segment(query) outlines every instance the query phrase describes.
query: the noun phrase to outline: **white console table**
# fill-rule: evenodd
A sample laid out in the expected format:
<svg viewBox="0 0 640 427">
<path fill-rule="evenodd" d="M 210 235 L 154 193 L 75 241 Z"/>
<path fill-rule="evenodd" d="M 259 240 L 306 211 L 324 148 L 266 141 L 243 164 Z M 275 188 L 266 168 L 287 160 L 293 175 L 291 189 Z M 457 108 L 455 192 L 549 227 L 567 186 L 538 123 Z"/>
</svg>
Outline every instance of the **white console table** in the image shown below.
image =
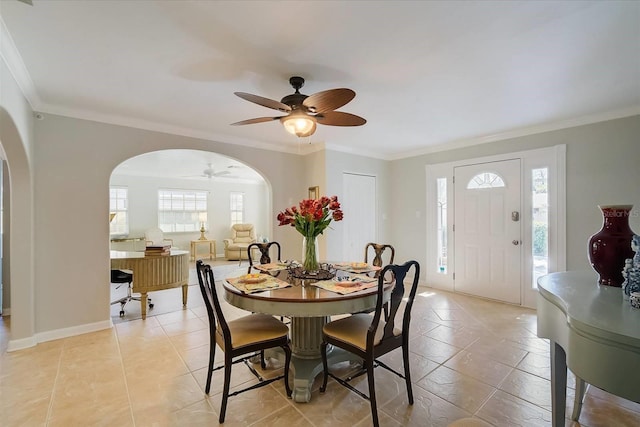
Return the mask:
<svg viewBox="0 0 640 427">
<path fill-rule="evenodd" d="M 577 379 L 573 419 L 578 420 L 585 390 L 585 382 L 629 400 L 640 403 L 640 310 L 632 308 L 627 300 L 623 300 L 623 294 L 621 288 L 598 285 L 597 276 L 594 272 L 561 272 L 543 276 L 538 281 L 537 320 L 537 336 L 550 339 L 552 410 L 552 426 L 565 426 L 567 366 L 574 373 Z"/>
</svg>

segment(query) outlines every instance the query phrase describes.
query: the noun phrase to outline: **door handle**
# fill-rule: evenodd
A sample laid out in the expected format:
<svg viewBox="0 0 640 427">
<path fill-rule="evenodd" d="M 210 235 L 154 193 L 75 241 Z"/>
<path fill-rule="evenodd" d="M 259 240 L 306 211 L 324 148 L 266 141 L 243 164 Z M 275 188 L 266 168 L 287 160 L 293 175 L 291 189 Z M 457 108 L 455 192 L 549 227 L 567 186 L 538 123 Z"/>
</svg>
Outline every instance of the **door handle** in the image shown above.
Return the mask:
<svg viewBox="0 0 640 427">
<path fill-rule="evenodd" d="M 512 240 L 512 244 L 517 246 L 518 245 L 520 244 L 520 241 L 518 240 Z"/>
</svg>

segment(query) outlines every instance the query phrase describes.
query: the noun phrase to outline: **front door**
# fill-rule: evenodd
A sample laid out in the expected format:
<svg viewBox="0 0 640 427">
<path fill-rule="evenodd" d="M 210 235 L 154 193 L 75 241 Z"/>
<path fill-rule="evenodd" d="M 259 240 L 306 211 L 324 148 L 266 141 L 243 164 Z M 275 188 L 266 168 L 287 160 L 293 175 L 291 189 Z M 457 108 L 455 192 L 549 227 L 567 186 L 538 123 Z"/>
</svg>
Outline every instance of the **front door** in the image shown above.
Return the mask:
<svg viewBox="0 0 640 427">
<path fill-rule="evenodd" d="M 454 239 L 455 262 L 454 267 L 454 287 L 456 291 L 516 304 L 521 304 L 521 288 L 520 283 L 521 271 L 521 182 L 520 159 L 461 166 L 454 169 L 454 200 L 455 204 Z"/>
</svg>

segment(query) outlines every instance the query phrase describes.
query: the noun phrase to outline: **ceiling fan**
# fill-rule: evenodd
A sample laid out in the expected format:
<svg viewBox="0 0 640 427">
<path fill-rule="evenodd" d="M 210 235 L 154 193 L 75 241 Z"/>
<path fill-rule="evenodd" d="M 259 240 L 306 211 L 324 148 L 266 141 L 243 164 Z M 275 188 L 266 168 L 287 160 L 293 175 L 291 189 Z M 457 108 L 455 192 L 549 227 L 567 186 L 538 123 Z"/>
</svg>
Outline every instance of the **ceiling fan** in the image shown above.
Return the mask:
<svg viewBox="0 0 640 427">
<path fill-rule="evenodd" d="M 304 77 L 294 76 L 288 80 L 296 92 L 286 96 L 278 101 L 243 92 L 234 92 L 239 97 L 246 100 L 287 114 L 283 116 L 254 118 L 237 122 L 231 125 L 244 125 L 279 120 L 288 132 L 299 137 L 311 136 L 315 131 L 317 123 L 325 125 L 338 126 L 360 126 L 366 123 L 365 119 L 356 115 L 335 110 L 345 105 L 353 99 L 356 95 L 353 90 L 345 88 L 332 89 L 316 93 L 310 96 L 300 93 L 299 89 L 304 86 Z"/>
<path fill-rule="evenodd" d="M 204 177 L 206 177 L 210 179 L 212 178 L 230 174 L 230 172 L 226 170 L 218 171 L 216 171 L 212 168 L 211 163 L 207 163 L 207 168 L 203 170 L 202 175 Z"/>
</svg>

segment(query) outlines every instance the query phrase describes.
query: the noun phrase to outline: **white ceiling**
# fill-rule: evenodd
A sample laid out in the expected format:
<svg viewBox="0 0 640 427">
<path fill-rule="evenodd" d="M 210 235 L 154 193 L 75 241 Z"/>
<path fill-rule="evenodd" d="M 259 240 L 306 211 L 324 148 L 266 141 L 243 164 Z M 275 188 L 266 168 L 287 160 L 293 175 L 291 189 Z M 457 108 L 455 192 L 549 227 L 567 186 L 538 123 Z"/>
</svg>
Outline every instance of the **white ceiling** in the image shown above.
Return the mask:
<svg viewBox="0 0 640 427">
<path fill-rule="evenodd" d="M 3 47 L 14 43 L 19 55 L 4 55 L 35 110 L 272 149 L 294 151 L 301 140 L 286 133 L 278 121 L 237 127 L 228 124 L 245 119 L 280 114 L 238 98 L 232 92 L 243 91 L 278 100 L 293 91 L 287 79 L 296 74 L 308 80 L 302 92 L 308 94 L 344 86 L 356 90 L 356 98 L 340 110 L 367 118 L 366 126 L 349 128 L 319 125 L 316 133 L 302 142 L 389 159 L 640 113 L 640 2 L 634 1 L 466 1 L 330 1 L 33 1 L 33 7 L 16 0 L 0 0 L 0 15 L 10 35 L 3 40 Z"/>
</svg>

